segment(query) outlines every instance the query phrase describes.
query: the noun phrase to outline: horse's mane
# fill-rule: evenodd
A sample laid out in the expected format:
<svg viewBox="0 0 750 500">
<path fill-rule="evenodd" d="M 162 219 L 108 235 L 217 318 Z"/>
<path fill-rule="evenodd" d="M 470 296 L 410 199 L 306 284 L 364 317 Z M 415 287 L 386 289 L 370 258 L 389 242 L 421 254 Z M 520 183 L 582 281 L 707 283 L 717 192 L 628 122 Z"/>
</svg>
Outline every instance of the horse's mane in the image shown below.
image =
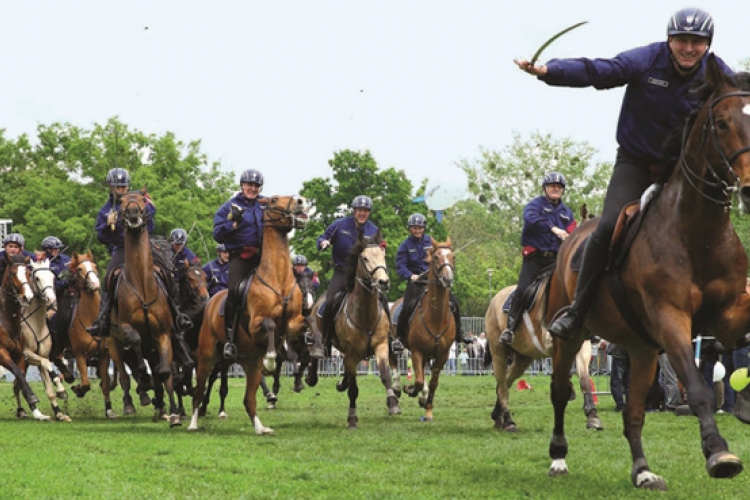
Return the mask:
<svg viewBox="0 0 750 500">
<path fill-rule="evenodd" d="M 683 126 L 677 127 L 668 133 L 665 139 L 662 150 L 662 155 L 664 168 L 662 168 L 656 181 L 663 184 L 668 179 L 672 172 L 680 157 L 681 152 L 683 135 L 688 133 L 693 126 L 701 109 L 702 109 L 706 102 L 718 89 L 705 79 L 701 79 L 690 92 L 699 104 L 690 115 Z M 734 75 L 728 75 L 724 74 L 724 80 L 726 84 L 733 86 L 742 91 L 750 91 L 750 73 L 746 72 L 741 72 Z"/>
<path fill-rule="evenodd" d="M 361 232 L 357 243 L 352 248 L 350 253 L 346 271 L 347 292 L 351 292 L 354 288 L 356 277 L 359 258 L 364 249 L 373 244 L 380 244 L 382 240 L 382 236 L 379 229 L 373 237 L 364 237 Z"/>
</svg>

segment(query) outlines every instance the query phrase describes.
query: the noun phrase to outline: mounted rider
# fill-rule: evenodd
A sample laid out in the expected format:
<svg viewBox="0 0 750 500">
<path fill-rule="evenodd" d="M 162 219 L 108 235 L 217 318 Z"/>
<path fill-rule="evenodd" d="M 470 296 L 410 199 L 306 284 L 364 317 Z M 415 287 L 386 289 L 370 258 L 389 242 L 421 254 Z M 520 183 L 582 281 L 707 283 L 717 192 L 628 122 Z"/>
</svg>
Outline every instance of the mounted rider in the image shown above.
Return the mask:
<svg viewBox="0 0 750 500">
<path fill-rule="evenodd" d="M 244 290 L 241 286 L 246 277 L 255 271 L 260 264 L 263 232 L 263 212 L 258 200 L 264 198 L 260 194 L 264 181 L 262 173 L 255 169 L 247 169 L 241 175 L 239 181 L 242 190 L 221 206 L 215 214 L 213 234 L 214 240 L 225 245 L 225 249 L 229 252 L 228 291 L 225 307 L 225 329 L 227 340 L 223 350 L 224 359 L 233 360 L 237 355 L 235 340 L 236 330 L 241 313 L 240 304 Z"/>
<path fill-rule="evenodd" d="M 204 265 L 202 269 L 206 275 L 209 296 L 213 296 L 220 291 L 228 288 L 229 258 L 229 253 L 223 243 L 219 243 L 216 247 L 217 254 L 217 258 Z"/>
<path fill-rule="evenodd" d="M 429 265 L 426 261 L 428 250 L 433 247 L 433 238 L 425 233 L 426 225 L 426 217 L 418 212 L 409 216 L 407 223 L 410 234 L 399 246 L 396 258 L 396 272 L 407 284 L 397 324 L 396 337 L 393 341 L 391 349 L 395 352 L 402 352 L 404 348 L 402 341 L 406 336 L 409 317 L 414 308 L 425 290 L 426 284 L 426 274 L 429 269 Z M 468 334 L 462 333 L 461 322 L 461 315 L 457 299 L 451 290 L 450 297 L 450 304 L 456 327 L 456 340 L 468 344 L 474 341 Z"/>
<path fill-rule="evenodd" d="M 41 241 L 41 246 L 45 253 L 45 257 L 49 262 L 49 266 L 55 277 L 54 282 L 55 292 L 57 299 L 57 310 L 48 310 L 48 325 L 53 342 L 52 350 L 49 357 L 54 360 L 68 344 L 66 333 L 66 329 L 72 318 L 71 299 L 68 293 L 68 288 L 71 283 L 73 276 L 68 266 L 70 262 L 70 257 L 62 252 L 63 244 L 57 236 L 47 236 Z"/>
<path fill-rule="evenodd" d="M 180 228 L 176 228 L 171 231 L 167 241 L 171 244 L 173 253 L 172 258 L 172 263 L 175 270 L 174 277 L 175 284 L 178 284 L 186 274 L 188 266 L 198 261 L 198 259 L 192 250 L 187 247 L 188 235 L 184 229 Z"/>
<path fill-rule="evenodd" d="M 6 254 L 11 257 L 21 254 L 28 258 L 32 261 L 36 261 L 36 257 L 35 254 L 25 250 L 25 238 L 19 233 L 10 233 L 2 240 L 3 249 L 0 253 L 0 285 L 1 287 L 2 278 L 4 274 L 6 266 Z"/>
</svg>

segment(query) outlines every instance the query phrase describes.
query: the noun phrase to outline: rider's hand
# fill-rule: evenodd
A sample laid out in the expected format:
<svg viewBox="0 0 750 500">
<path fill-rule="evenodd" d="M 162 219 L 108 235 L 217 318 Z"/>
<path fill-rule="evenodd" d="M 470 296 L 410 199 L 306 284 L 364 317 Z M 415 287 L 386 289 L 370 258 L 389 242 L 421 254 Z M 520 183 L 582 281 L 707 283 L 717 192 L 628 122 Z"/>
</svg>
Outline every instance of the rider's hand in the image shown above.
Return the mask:
<svg viewBox="0 0 750 500">
<path fill-rule="evenodd" d="M 564 241 L 567 237 L 568 235 L 567 231 L 564 230 L 557 227 L 552 227 L 551 232 L 557 236 L 559 238 Z"/>
<path fill-rule="evenodd" d="M 322 240 L 320 244 L 320 249 L 321 251 L 324 250 L 329 247 L 331 243 L 330 242 L 329 240 Z"/>
<path fill-rule="evenodd" d="M 532 65 L 529 61 L 525 60 L 514 59 L 514 63 L 522 70 L 530 74 L 537 76 L 544 76 L 547 72 L 547 66 L 545 65 L 538 66 Z"/>
<path fill-rule="evenodd" d="M 409 280 L 413 282 L 418 280 L 419 279 L 419 275 L 413 274 Z"/>
<path fill-rule="evenodd" d="M 113 210 L 109 212 L 107 219 L 107 224 L 111 227 L 113 227 L 116 223 L 117 219 L 117 215 L 118 215 L 116 211 Z"/>
<path fill-rule="evenodd" d="M 230 212 L 228 216 L 228 220 L 234 221 L 235 224 L 239 224 L 243 217 L 244 209 L 240 206 L 232 203 L 231 207 Z"/>
</svg>

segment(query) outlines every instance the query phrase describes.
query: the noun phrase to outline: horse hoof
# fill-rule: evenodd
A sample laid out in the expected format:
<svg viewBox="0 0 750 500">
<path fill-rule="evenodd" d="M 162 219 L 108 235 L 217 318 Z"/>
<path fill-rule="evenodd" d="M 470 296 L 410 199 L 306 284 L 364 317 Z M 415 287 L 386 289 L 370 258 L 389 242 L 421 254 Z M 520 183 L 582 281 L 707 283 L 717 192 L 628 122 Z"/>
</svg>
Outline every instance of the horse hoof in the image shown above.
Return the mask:
<svg viewBox="0 0 750 500">
<path fill-rule="evenodd" d="M 567 475 L 569 474 L 569 469 L 568 471 L 567 465 L 564 459 L 554 459 L 552 463 L 548 472 L 548 477 L 557 477 Z"/>
<path fill-rule="evenodd" d="M 308 386 L 313 387 L 317 385 L 318 381 L 318 377 L 316 376 L 312 377 L 310 376 L 306 376 L 305 378 L 305 382 L 306 382 Z"/>
<path fill-rule="evenodd" d="M 72 418 L 65 414 L 61 413 L 55 415 L 55 419 L 58 421 L 65 422 L 72 422 Z"/>
<path fill-rule="evenodd" d="M 65 372 L 67 373 L 63 373 L 64 381 L 69 384 L 73 383 L 75 380 L 75 378 L 73 374 L 69 372 Z"/>
<path fill-rule="evenodd" d="M 190 425 L 187 430 L 190 432 L 195 432 L 199 430 L 199 427 L 197 425 L 195 426 Z"/>
<path fill-rule="evenodd" d="M 224 420 L 228 418 L 228 414 L 227 413 L 222 411 L 218 414 L 218 418 L 221 420 Z"/>
<path fill-rule="evenodd" d="M 18 408 L 16 414 L 17 418 L 20 419 L 27 419 L 28 417 L 28 415 L 26 411 L 22 408 Z"/>
<path fill-rule="evenodd" d="M 274 392 L 269 392 L 267 396 L 266 397 L 267 402 L 270 403 L 276 403 L 278 399 Z"/>
<path fill-rule="evenodd" d="M 587 429 L 595 429 L 600 431 L 603 430 L 603 426 L 599 418 L 595 418 L 593 419 L 589 419 L 587 422 Z"/>
<path fill-rule="evenodd" d="M 110 409 L 105 411 L 105 417 L 110 420 L 115 420 L 117 419 L 117 415 L 115 414 L 113 410 Z"/>
<path fill-rule="evenodd" d="M 419 422 L 431 422 L 433 421 L 433 417 L 431 417 L 421 416 L 419 420 L 421 421 Z"/>
<path fill-rule="evenodd" d="M 398 405 L 391 407 L 389 407 L 389 416 L 397 415 L 401 415 L 402 413 L 402 411 Z"/>
<path fill-rule="evenodd" d="M 136 414 L 136 410 L 134 406 L 132 405 L 125 405 L 123 409 L 123 414 L 126 415 Z"/>
<path fill-rule="evenodd" d="M 177 414 L 171 414 L 168 419 L 170 427 L 171 428 L 177 427 L 182 425 L 182 421 L 179 415 Z"/>
<path fill-rule="evenodd" d="M 340 382 L 337 382 L 336 385 L 336 389 L 338 392 L 342 392 L 346 390 L 347 388 L 345 385 Z"/>
<path fill-rule="evenodd" d="M 513 423 L 508 423 L 504 425 L 503 424 L 502 429 L 507 432 L 513 433 L 517 432 L 517 426 Z"/>
<path fill-rule="evenodd" d="M 60 399 L 61 400 L 66 400 L 68 399 L 68 395 L 66 391 L 57 391 L 56 394 L 56 398 Z"/>
<path fill-rule="evenodd" d="M 731 478 L 739 474 L 743 469 L 742 461 L 736 456 L 726 451 L 722 451 L 714 454 L 708 459 L 706 467 L 710 477 L 715 478 Z"/>
<path fill-rule="evenodd" d="M 426 409 L 426 399 L 420 398 L 418 402 L 419 403 L 419 407 L 424 409 L 425 407 Z"/>
<path fill-rule="evenodd" d="M 268 403 L 266 408 L 268 409 L 266 410 L 272 410 L 276 409 L 276 405 L 273 403 Z"/>
<path fill-rule="evenodd" d="M 304 386 L 301 382 L 300 384 L 295 384 L 293 387 L 293 391 L 296 393 L 301 393 L 304 388 Z"/>
<path fill-rule="evenodd" d="M 149 406 L 151 403 L 151 399 L 146 393 L 142 393 L 140 394 L 139 395 L 140 401 L 140 405 L 143 406 Z"/>
<path fill-rule="evenodd" d="M 659 491 L 667 491 L 666 481 L 661 477 L 648 470 L 644 470 L 631 479 L 635 487 L 641 489 L 645 489 Z"/>
</svg>

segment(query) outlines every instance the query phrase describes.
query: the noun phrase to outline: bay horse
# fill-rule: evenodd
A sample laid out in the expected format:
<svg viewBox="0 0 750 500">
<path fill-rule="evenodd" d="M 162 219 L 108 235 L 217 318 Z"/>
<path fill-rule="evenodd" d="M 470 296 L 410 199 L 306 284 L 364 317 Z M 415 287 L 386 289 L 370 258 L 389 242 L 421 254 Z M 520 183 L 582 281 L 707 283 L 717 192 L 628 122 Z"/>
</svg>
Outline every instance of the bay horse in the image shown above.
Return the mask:
<svg viewBox="0 0 750 500">
<path fill-rule="evenodd" d="M 511 346 L 502 343 L 499 338 L 507 323 L 507 313 L 503 307 L 511 293 L 517 288 L 514 284 L 498 292 L 492 300 L 485 316 L 485 329 L 487 336 L 487 346 L 493 365 L 493 370 L 496 381 L 496 402 L 492 414 L 495 429 L 511 432 L 517 431 L 517 426 L 511 415 L 509 404 L 509 390 L 517 379 L 521 377 L 533 361 L 551 357 L 552 353 L 552 338 L 544 321 L 547 309 L 548 289 L 551 273 L 541 279 L 531 308 L 523 312 L 523 321 L 519 323 Z M 592 380 L 589 374 L 589 367 L 591 359 L 591 340 L 585 340 L 575 358 L 575 364 L 583 399 L 583 410 L 587 420 L 586 428 L 604 430 L 594 402 L 592 390 Z M 508 361 L 512 350 L 513 362 L 509 366 Z"/>
<path fill-rule="evenodd" d="M 405 393 L 412 397 L 419 397 L 419 405 L 426 410 L 421 421 L 433 421 L 434 398 L 439 382 L 439 378 L 456 337 L 456 327 L 453 314 L 450 307 L 450 295 L 455 276 L 455 262 L 450 238 L 444 242 L 434 241 L 432 248 L 427 250 L 426 262 L 430 265 L 423 278 L 426 285 L 409 322 L 404 343 L 411 353 L 414 375 L 414 384 L 404 387 Z M 431 361 L 429 389 L 425 388 L 425 368 Z M 400 385 L 400 375 L 396 364 L 392 363 L 394 375 L 394 385 Z M 391 310 L 392 315 L 403 302 L 403 297 L 392 305 Z M 394 338 L 396 326 L 395 321 L 392 326 Z"/>
<path fill-rule="evenodd" d="M 664 350 L 679 379 L 686 386 L 688 403 L 698 419 L 707 473 L 714 478 L 728 478 L 739 474 L 743 467 L 741 460 L 731 453 L 714 420 L 713 393 L 694 363 L 691 335 L 711 333 L 725 346 L 734 349 L 750 327 L 750 295 L 745 292 L 747 256 L 731 223 L 729 213 L 733 193 L 738 190 L 740 209 L 750 213 L 750 77 L 747 73 L 731 77 L 722 73 L 713 55 L 708 55 L 705 82 L 698 96 L 703 104 L 686 124 L 682 135 L 679 160 L 664 176 L 666 180 L 659 193 L 640 209 L 645 212 L 630 247 L 608 271 L 599 285 L 591 308 L 577 337 L 571 340 L 554 339 L 551 396 L 554 409 L 554 427 L 549 450 L 552 463 L 547 475 L 557 476 L 569 473 L 565 458 L 569 447 L 564 432 L 564 411 L 571 393 L 570 367 L 585 337 L 593 332 L 629 350 L 631 366 L 630 393 L 623 413 L 624 435 L 629 443 L 632 460 L 631 481 L 635 487 L 662 490 L 666 489 L 666 480 L 650 471 L 642 445 L 642 429 L 645 417 L 644 400 L 654 378 L 659 350 Z M 557 271 L 552 279 L 547 319 L 573 299 L 577 276 L 571 269 L 574 254 L 596 227 L 599 219 L 593 219 L 572 233 L 561 246 L 557 261 Z M 750 398 L 750 388 L 740 393 L 742 397 Z M 624 294 L 613 292 L 611 285 L 624 290 Z"/>
<path fill-rule="evenodd" d="M 52 347 L 52 337 L 47 324 L 47 310 L 57 308 L 57 300 L 54 286 L 55 274 L 50 268 L 49 260 L 30 261 L 30 282 L 33 293 L 33 297 L 28 306 L 22 308 L 21 329 L 24 339 L 24 355 L 27 361 L 26 372 L 29 366 L 37 366 L 53 411 L 54 419 L 60 421 L 71 421 L 70 417 L 64 413 L 57 403 L 57 399 L 67 399 L 67 394 L 61 382 L 60 377 L 49 358 Z M 14 386 L 14 391 L 18 407 L 18 414 L 24 412 L 21 402 L 20 386 Z"/>
<path fill-rule="evenodd" d="M 361 237 L 352 249 L 347 269 L 347 291 L 334 318 L 334 334 L 331 342 L 343 355 L 344 371 L 342 380 L 335 386 L 340 393 L 348 389 L 349 405 L 347 422 L 349 429 L 356 429 L 358 421 L 356 402 L 358 397 L 357 366 L 361 361 L 373 355 L 376 359 L 379 376 L 386 391 L 386 402 L 390 416 L 402 413 L 393 387 L 392 378 L 389 368 L 389 333 L 390 329 L 388 312 L 382 307 L 379 295 L 388 289 L 390 282 L 388 275 L 381 233 L 379 232 L 372 238 Z M 322 321 L 317 312 L 321 305 L 326 300 L 324 295 L 316 303 L 311 315 L 315 320 L 315 328 L 322 332 Z M 307 379 L 317 383 L 317 363 L 312 363 Z M 330 303 L 325 307 L 335 307 Z"/>
<path fill-rule="evenodd" d="M 245 407 L 256 433 L 260 435 L 273 434 L 273 429 L 263 425 L 257 413 L 257 393 L 262 373 L 272 373 L 276 367 L 277 352 L 285 338 L 293 343 L 307 325 L 302 312 L 302 294 L 293 274 L 289 247 L 288 234 L 291 230 L 303 228 L 308 220 L 309 201 L 300 195 L 261 197 L 258 201 L 263 207 L 263 239 L 260 264 L 248 285 L 247 296 L 240 314 L 236 336 L 238 355 L 236 360 L 244 369 L 246 378 Z M 197 357 L 197 378 L 193 396 L 193 413 L 188 430 L 197 432 L 200 407 L 205 394 L 206 383 L 215 365 L 223 360 L 217 346 L 224 344 L 226 340 L 224 318 L 221 306 L 227 292 L 221 291 L 213 296 L 206 306 L 200 330 Z"/>
<path fill-rule="evenodd" d="M 122 196 L 119 216 L 124 222 L 124 264 L 121 271 L 111 319 L 111 333 L 108 340 L 110 355 L 120 376 L 120 381 L 125 395 L 124 402 L 128 404 L 130 381 L 124 366 L 126 348 L 136 355 L 134 374 L 140 385 L 146 389 L 153 379 L 154 396 L 153 403 L 157 413 L 155 420 L 164 415 L 164 390 L 166 389 L 169 401 L 168 421 L 171 428 L 181 425 L 174 393 L 172 370 L 173 353 L 172 348 L 172 315 L 168 304 L 167 291 L 156 279 L 151 246 L 147 229 L 146 186 L 139 191 L 130 191 Z M 151 372 L 150 376 L 139 353 L 144 353 L 148 358 Z M 103 383 L 103 390 L 109 385 Z"/>
<path fill-rule="evenodd" d="M 2 280 L 2 294 L 0 308 L 0 364 L 12 373 L 14 377 L 14 393 L 20 389 L 29 406 L 33 416 L 37 420 L 50 420 L 49 416 L 43 414 L 38 408 L 39 399 L 31 388 L 26 379 L 26 360 L 24 354 L 24 339 L 21 329 L 22 308 L 28 307 L 35 296 L 30 283 L 29 258 L 22 255 L 11 256 L 5 253 L 6 266 Z M 19 407 L 17 411 L 17 416 L 23 419 L 26 415 L 26 411 Z"/>
</svg>

